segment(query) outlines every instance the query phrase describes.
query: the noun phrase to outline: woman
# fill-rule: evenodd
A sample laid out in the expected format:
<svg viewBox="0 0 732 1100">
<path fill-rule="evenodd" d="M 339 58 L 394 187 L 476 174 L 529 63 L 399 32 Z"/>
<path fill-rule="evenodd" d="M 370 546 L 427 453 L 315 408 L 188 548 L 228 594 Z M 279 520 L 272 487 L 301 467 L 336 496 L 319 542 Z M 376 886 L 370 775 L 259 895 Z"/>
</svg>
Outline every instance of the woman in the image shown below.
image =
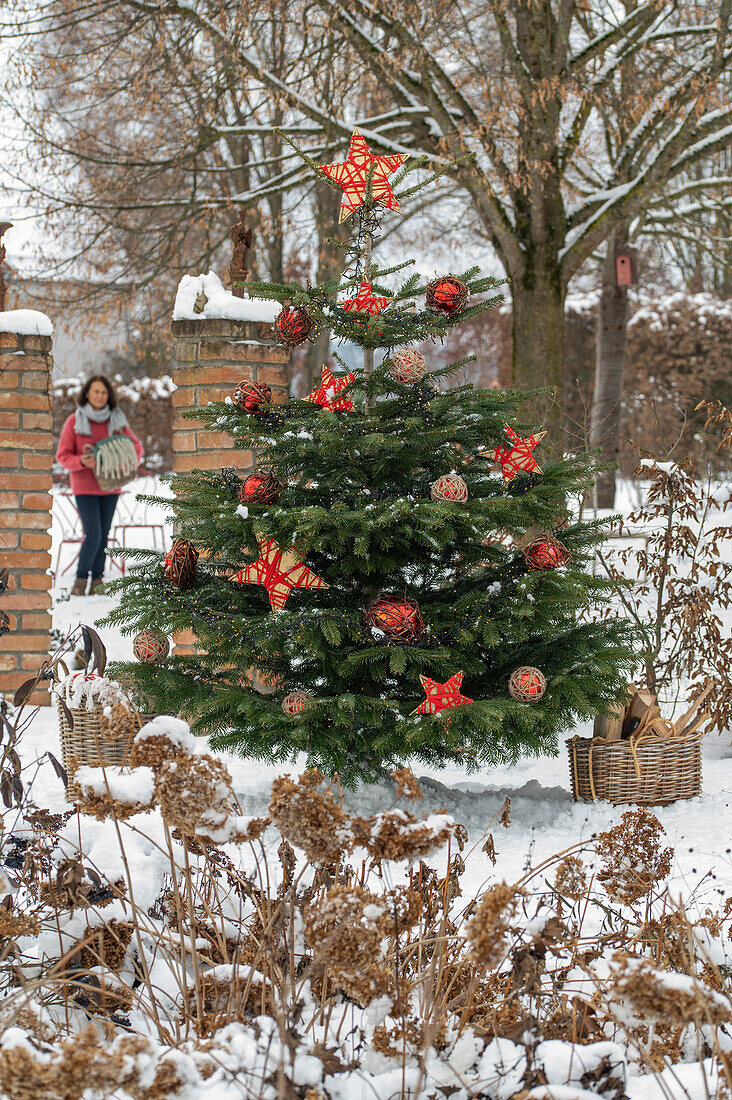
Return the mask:
<svg viewBox="0 0 732 1100">
<path fill-rule="evenodd" d="M 142 459 L 142 445 L 129 427 L 124 413 L 118 408 L 114 387 L 104 375 L 94 375 L 86 381 L 78 396 L 76 412 L 68 417 L 61 434 L 56 458 L 70 473 L 71 487 L 81 519 L 85 536 L 81 546 L 77 568 L 77 577 L 72 590 L 73 595 L 84 595 L 87 587 L 87 577 L 91 574 L 91 594 L 102 585 L 107 541 L 120 490 L 106 492 L 101 489 L 94 474 L 95 458 L 91 450 L 99 440 L 118 433 L 124 433 L 133 441 L 138 460 Z"/>
</svg>

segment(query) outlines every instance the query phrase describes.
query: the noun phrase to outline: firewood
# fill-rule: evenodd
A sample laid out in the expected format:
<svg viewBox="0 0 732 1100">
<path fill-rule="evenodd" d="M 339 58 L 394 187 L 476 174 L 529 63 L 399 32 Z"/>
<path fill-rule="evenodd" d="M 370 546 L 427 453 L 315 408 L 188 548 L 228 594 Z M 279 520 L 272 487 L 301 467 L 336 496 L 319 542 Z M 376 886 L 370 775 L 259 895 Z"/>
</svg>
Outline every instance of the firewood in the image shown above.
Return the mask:
<svg viewBox="0 0 732 1100">
<path fill-rule="evenodd" d="M 712 679 L 707 679 L 703 688 L 686 712 L 674 723 L 674 728 L 677 735 L 687 732 L 686 728 L 690 723 L 701 706 L 706 700 L 713 689 L 714 685 Z"/>
<path fill-rule="evenodd" d="M 626 710 L 622 730 L 622 737 L 627 738 L 631 733 L 634 726 L 637 733 L 640 726 L 636 726 L 635 719 L 642 720 L 648 710 L 656 704 L 656 696 L 651 692 L 644 690 L 637 690 L 632 697 Z"/>
<path fill-rule="evenodd" d="M 595 715 L 593 736 L 603 738 L 608 741 L 612 742 L 621 740 L 621 736 L 625 710 L 622 706 L 618 705 L 618 707 L 606 715 Z"/>
</svg>

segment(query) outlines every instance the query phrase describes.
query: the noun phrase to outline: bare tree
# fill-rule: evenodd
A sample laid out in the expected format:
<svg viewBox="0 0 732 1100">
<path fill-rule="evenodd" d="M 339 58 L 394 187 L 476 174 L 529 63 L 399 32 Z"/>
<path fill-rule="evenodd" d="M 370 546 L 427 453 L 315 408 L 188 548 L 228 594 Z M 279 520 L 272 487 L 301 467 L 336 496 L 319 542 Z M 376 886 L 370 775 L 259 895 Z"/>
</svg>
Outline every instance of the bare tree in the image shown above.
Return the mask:
<svg viewBox="0 0 732 1100">
<path fill-rule="evenodd" d="M 284 111 L 283 124 L 319 156 L 331 141 L 345 142 L 356 123 L 376 149 L 426 157 L 433 168 L 470 152 L 474 157 L 451 170 L 469 208 L 466 225 L 492 243 L 511 281 L 513 300 L 513 379 L 522 388 L 546 384 L 561 394 L 564 356 L 564 299 L 570 279 L 622 223 L 629 222 L 700 161 L 729 144 L 732 124 L 729 101 L 719 98 L 720 78 L 730 64 L 730 0 L 701 5 L 687 0 L 655 0 L 624 9 L 599 0 L 495 0 L 456 0 L 450 5 L 409 0 L 300 0 L 287 6 L 287 29 L 297 28 L 299 46 L 283 69 L 272 66 L 261 52 L 263 7 L 231 0 L 84 0 L 48 0 L 34 6 L 40 26 L 61 28 L 65 21 L 92 20 L 111 14 L 167 39 L 189 34 L 191 42 L 204 42 L 219 66 L 258 97 L 242 120 L 225 124 L 213 117 L 190 134 L 207 149 L 238 134 L 253 142 L 272 124 L 261 116 L 273 102 Z M 596 141 L 606 92 L 630 61 L 641 75 L 665 63 L 665 83 L 647 102 L 610 160 Z M 230 202 L 247 204 L 302 187 L 302 166 L 286 153 L 262 143 L 247 165 L 253 182 L 225 198 L 215 192 L 215 168 L 198 176 L 196 193 L 207 209 Z M 380 109 L 371 115 L 348 93 L 365 72 L 378 87 Z M 327 51 L 336 33 L 351 67 L 339 64 L 338 98 L 323 96 L 322 67 L 337 65 L 342 52 Z M 547 420 L 558 446 L 561 441 L 561 410 L 555 406 Z M 683 56 L 693 48 L 694 64 L 673 66 L 668 57 Z"/>
</svg>

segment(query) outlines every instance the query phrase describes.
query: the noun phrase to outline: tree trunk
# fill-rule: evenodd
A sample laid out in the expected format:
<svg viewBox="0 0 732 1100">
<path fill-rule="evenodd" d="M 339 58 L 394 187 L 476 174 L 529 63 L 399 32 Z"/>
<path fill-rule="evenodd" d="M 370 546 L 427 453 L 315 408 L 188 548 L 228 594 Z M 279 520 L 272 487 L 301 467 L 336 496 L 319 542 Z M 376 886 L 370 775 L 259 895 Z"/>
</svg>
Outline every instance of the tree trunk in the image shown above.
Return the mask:
<svg viewBox="0 0 732 1100">
<path fill-rule="evenodd" d="M 336 243 L 348 240 L 352 226 L 348 223 L 338 223 L 338 213 L 340 206 L 340 194 L 336 194 L 326 183 L 318 182 L 315 186 L 316 195 L 315 210 L 316 229 L 318 240 L 318 258 L 316 280 L 318 284 L 338 279 L 345 265 L 345 250 Z M 314 341 L 308 344 L 303 366 L 303 374 L 302 385 L 306 394 L 312 389 L 315 377 L 319 376 L 322 367 L 329 359 L 330 330 L 326 329 L 318 334 Z"/>
<path fill-rule="evenodd" d="M 527 403 L 527 419 L 533 419 L 549 433 L 541 446 L 558 457 L 562 454 L 564 439 L 563 410 L 564 358 L 564 297 L 558 271 L 537 271 L 535 267 L 513 283 L 513 343 L 512 382 L 517 389 L 551 388 L 551 392 L 531 398 Z M 537 460 L 541 466 L 541 459 L 538 453 Z"/>
<path fill-rule="evenodd" d="M 621 243 L 617 233 L 609 238 L 607 256 L 603 268 L 603 282 L 597 321 L 595 378 L 590 426 L 590 446 L 599 448 L 604 459 L 614 463 L 619 462 L 621 407 L 627 338 L 628 299 L 626 289 L 615 285 L 615 247 Z M 615 500 L 616 468 L 600 474 L 594 489 L 595 507 L 613 509 Z M 625 231 L 620 236 L 625 240 Z"/>
</svg>

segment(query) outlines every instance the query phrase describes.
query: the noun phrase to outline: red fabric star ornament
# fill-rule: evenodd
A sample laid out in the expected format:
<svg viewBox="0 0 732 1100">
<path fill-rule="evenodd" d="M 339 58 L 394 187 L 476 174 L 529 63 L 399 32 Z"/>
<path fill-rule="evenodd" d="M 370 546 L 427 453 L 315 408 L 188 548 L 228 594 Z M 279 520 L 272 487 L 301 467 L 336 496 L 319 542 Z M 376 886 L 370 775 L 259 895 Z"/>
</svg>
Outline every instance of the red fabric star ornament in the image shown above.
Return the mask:
<svg viewBox="0 0 732 1100">
<path fill-rule="evenodd" d="M 374 294 L 369 281 L 361 281 L 356 297 L 346 300 L 343 304 L 343 310 L 348 311 L 376 315 L 388 305 L 389 299 L 385 297 Z"/>
<path fill-rule="evenodd" d="M 462 670 L 455 674 L 444 683 L 439 683 L 420 674 L 420 681 L 425 692 L 426 698 L 411 714 L 437 714 L 445 709 L 458 707 L 474 701 L 460 693 L 464 674 Z"/>
<path fill-rule="evenodd" d="M 501 464 L 504 480 L 510 480 L 522 470 L 540 473 L 542 472 L 533 455 L 533 450 L 547 433 L 541 432 L 522 439 L 506 424 L 505 432 L 511 444 L 495 448 L 495 461 Z"/>
<path fill-rule="evenodd" d="M 241 584 L 259 584 L 266 588 L 272 610 L 283 609 L 293 588 L 329 588 L 326 583 L 304 564 L 294 549 L 284 551 L 271 539 L 257 536 L 260 552 L 258 560 L 233 574 L 232 579 Z"/>
<path fill-rule="evenodd" d="M 389 209 L 400 212 L 400 206 L 392 191 L 388 177 L 396 172 L 408 158 L 402 154 L 375 157 L 371 152 L 364 137 L 358 130 L 354 130 L 350 140 L 349 153 L 346 161 L 320 166 L 327 176 L 340 186 L 343 191 L 339 220 L 343 221 L 364 203 L 369 172 L 373 168 L 371 191 L 372 198 Z"/>
<path fill-rule="evenodd" d="M 323 365 L 320 384 L 312 393 L 307 396 L 306 400 L 319 405 L 325 410 L 353 411 L 354 407 L 353 403 L 347 396 L 339 397 L 340 392 L 353 382 L 355 377 L 351 372 L 337 378 L 328 367 Z"/>
</svg>

